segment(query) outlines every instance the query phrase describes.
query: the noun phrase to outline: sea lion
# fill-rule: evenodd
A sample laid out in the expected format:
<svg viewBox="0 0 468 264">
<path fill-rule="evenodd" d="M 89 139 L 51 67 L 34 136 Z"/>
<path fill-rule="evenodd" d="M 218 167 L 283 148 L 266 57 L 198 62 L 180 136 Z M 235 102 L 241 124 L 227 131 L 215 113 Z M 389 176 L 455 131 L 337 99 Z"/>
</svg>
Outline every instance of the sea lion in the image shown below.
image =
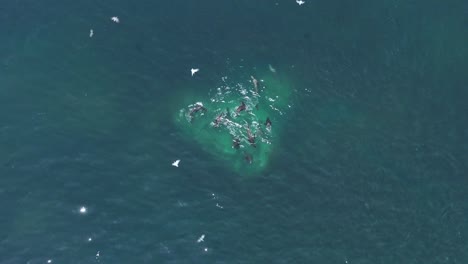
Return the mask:
<svg viewBox="0 0 468 264">
<path fill-rule="evenodd" d="M 205 112 L 208 110 L 200 103 L 196 103 L 195 106 L 190 109 L 189 114 L 190 118 L 190 122 L 192 122 L 195 116 L 194 116 L 197 112 L 201 111 Z"/>
<path fill-rule="evenodd" d="M 218 127 L 220 123 L 223 119 L 224 113 L 221 113 L 221 114 L 217 116 L 213 123 L 214 123 L 214 126 L 217 127 Z"/>
<path fill-rule="evenodd" d="M 242 111 L 246 110 L 246 106 L 244 102 L 242 101 L 240 106 L 237 107 L 236 112 L 236 113 L 240 113 Z"/>
<path fill-rule="evenodd" d="M 188 114 L 193 115 L 198 112 L 201 111 L 205 112 L 206 110 L 206 109 L 202 104 L 198 103 L 194 105 L 194 107 L 190 109 L 190 113 Z"/>
</svg>

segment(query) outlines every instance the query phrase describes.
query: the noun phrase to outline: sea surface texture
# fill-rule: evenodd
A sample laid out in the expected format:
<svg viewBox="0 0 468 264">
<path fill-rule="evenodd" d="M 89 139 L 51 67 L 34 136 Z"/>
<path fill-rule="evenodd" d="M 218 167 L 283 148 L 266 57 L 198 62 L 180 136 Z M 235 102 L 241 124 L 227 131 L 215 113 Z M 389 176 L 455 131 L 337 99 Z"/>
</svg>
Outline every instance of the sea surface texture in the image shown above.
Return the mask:
<svg viewBox="0 0 468 264">
<path fill-rule="evenodd" d="M 72 264 L 79 263 L 126 264 L 153 263 L 278 264 L 391 264 L 468 263 L 468 1 L 464 0 L 306 0 L 301 6 L 294 0 L 170 0 L 84 0 L 70 1 L 4 0 L 0 7 L 0 264 Z M 245 99 L 248 107 L 235 131 L 242 141 L 238 151 L 230 148 L 230 136 L 211 123 L 223 110 L 228 90 L 230 112 Z M 190 119 L 179 122 L 198 101 L 209 107 L 205 113 L 197 112 L 191 129 Z M 249 132 L 256 134 L 257 147 L 252 160 L 246 156 L 255 149 L 245 139 Z M 258 96 L 264 96 L 256 116 L 253 78 L 258 81 Z M 265 132 L 265 118 L 271 115 L 271 136 Z M 200 69 L 192 77 L 191 68 Z M 171 165 L 180 159 L 178 168 Z"/>
</svg>

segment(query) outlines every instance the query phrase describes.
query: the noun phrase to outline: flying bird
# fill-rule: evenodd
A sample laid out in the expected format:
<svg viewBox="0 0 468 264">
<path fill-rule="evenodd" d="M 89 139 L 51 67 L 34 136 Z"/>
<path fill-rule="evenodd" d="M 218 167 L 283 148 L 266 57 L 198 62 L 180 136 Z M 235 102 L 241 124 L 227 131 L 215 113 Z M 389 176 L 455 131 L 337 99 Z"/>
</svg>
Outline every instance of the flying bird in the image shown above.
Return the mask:
<svg viewBox="0 0 468 264">
<path fill-rule="evenodd" d="M 116 23 L 119 23 L 120 22 L 118 17 L 116 16 L 112 17 L 111 16 L 111 20 Z"/>
<path fill-rule="evenodd" d="M 205 236 L 206 235 L 202 234 L 197 241 L 197 243 L 203 242 L 205 237 Z"/>
<path fill-rule="evenodd" d="M 81 214 L 86 214 L 87 212 L 87 208 L 83 206 L 82 206 L 79 211 Z"/>
<path fill-rule="evenodd" d="M 191 74 L 193 77 L 195 73 L 199 71 L 198 67 L 197 69 L 192 68 L 191 70 Z"/>
<path fill-rule="evenodd" d="M 179 165 L 180 160 L 177 160 L 173 162 L 172 165 L 173 166 L 178 167 Z"/>
<path fill-rule="evenodd" d="M 302 0 L 296 0 L 296 4 L 297 3 L 300 5 L 304 4 L 306 2 Z"/>
</svg>

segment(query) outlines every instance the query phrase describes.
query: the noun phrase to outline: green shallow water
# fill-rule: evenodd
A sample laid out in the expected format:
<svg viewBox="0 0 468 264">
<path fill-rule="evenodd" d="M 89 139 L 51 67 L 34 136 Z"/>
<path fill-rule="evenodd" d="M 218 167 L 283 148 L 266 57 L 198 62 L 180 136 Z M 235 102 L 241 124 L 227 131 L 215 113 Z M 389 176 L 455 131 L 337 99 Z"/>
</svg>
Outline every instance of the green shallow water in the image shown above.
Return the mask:
<svg viewBox="0 0 468 264">
<path fill-rule="evenodd" d="M 280 148 L 281 140 L 281 135 L 287 127 L 288 117 L 291 113 L 291 108 L 294 103 L 290 100 L 293 92 L 292 84 L 284 80 L 286 79 L 275 72 L 264 71 L 255 76 L 258 80 L 257 90 L 251 78 L 232 76 L 224 76 L 220 85 L 211 89 L 201 88 L 198 94 L 185 96 L 181 101 L 189 101 L 193 102 L 180 110 L 175 117 L 175 122 L 186 135 L 188 139 L 192 139 L 198 143 L 200 147 L 222 161 L 239 175 L 253 175 L 265 170 L 269 163 L 273 150 Z M 190 111 L 198 105 L 203 106 L 207 111 L 200 111 L 191 115 Z M 243 101 L 246 106 L 246 111 L 236 111 Z M 255 141 L 252 145 L 248 140 L 250 136 L 255 137 Z M 273 125 L 267 127 L 266 122 L 268 118 Z M 234 140 L 239 140 L 239 147 L 234 146 Z M 204 98 L 198 101 L 194 98 Z"/>
</svg>

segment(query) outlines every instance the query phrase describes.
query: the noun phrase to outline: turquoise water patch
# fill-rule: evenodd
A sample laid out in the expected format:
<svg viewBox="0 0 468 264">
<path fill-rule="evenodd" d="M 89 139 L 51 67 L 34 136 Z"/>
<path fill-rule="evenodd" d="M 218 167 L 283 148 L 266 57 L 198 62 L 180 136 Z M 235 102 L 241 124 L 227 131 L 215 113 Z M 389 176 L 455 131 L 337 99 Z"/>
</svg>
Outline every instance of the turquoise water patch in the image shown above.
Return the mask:
<svg viewBox="0 0 468 264">
<path fill-rule="evenodd" d="M 205 150 L 228 163 L 233 170 L 241 174 L 252 174 L 264 170 L 267 166 L 275 146 L 279 143 L 281 131 L 285 124 L 285 117 L 291 107 L 290 99 L 292 90 L 290 84 L 274 72 L 264 72 L 255 76 L 244 76 L 240 78 L 223 77 L 220 85 L 210 90 L 208 94 L 203 96 L 195 95 L 181 99 L 184 103 L 189 102 L 176 113 L 175 123 L 189 138 L 193 138 Z"/>
</svg>

